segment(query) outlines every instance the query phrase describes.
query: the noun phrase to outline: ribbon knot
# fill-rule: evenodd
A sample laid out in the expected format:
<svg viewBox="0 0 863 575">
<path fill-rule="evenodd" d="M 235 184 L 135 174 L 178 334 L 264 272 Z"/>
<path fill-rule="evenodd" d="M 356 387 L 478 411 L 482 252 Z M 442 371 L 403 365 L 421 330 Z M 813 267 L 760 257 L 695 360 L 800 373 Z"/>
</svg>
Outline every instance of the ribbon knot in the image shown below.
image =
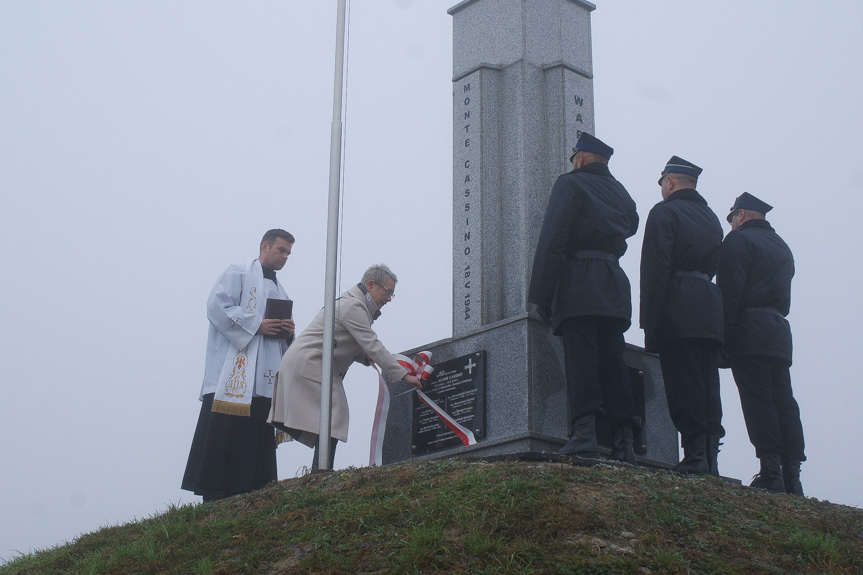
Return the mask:
<svg viewBox="0 0 863 575">
<path fill-rule="evenodd" d="M 413 360 L 401 354 L 392 354 L 398 363 L 408 371 L 408 375 L 412 375 L 418 378 L 422 383 L 426 382 L 434 371 L 434 368 L 430 365 L 432 353 L 428 351 L 421 351 L 414 356 Z"/>
</svg>

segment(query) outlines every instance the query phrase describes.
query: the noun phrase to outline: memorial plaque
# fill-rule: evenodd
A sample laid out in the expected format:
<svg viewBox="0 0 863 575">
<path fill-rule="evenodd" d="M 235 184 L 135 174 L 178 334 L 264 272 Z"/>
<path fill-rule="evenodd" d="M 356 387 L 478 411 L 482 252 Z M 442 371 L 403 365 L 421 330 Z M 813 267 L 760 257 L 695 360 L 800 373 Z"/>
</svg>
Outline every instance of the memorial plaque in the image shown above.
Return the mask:
<svg viewBox="0 0 863 575">
<path fill-rule="evenodd" d="M 477 439 L 485 435 L 485 350 L 433 365 L 436 369 L 423 388 L 423 392 L 459 424 L 471 430 Z M 422 455 L 461 445 L 461 441 L 440 419 L 432 410 L 422 403 L 417 395 L 413 393 L 412 426 L 412 443 L 411 448 L 413 455 Z"/>
</svg>

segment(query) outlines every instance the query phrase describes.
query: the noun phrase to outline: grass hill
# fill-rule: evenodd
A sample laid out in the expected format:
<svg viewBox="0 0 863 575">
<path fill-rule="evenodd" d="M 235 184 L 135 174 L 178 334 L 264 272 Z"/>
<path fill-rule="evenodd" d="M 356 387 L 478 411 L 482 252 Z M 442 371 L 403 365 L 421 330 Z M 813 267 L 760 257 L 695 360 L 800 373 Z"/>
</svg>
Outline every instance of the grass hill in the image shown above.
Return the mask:
<svg viewBox="0 0 863 575">
<path fill-rule="evenodd" d="M 71 544 L 18 558 L 0 568 L 0 575 L 47 574 L 153 574 L 212 575 L 305 573 L 324 574 L 456 573 L 663 574 L 724 573 L 746 574 L 863 573 L 863 510 L 811 499 L 772 494 L 706 477 L 680 477 L 668 472 L 608 463 L 589 467 L 539 461 L 481 462 L 450 459 L 312 474 L 272 484 L 263 490 L 213 503 L 176 507 L 152 518 L 84 535 Z"/>
</svg>

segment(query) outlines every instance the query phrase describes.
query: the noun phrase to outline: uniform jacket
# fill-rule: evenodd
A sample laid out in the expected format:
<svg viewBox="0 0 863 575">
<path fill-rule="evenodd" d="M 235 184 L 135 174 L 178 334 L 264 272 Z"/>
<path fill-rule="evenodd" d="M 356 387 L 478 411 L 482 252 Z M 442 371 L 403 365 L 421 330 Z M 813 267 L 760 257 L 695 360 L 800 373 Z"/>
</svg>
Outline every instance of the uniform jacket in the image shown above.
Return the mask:
<svg viewBox="0 0 863 575">
<path fill-rule="evenodd" d="M 723 234 L 720 222 L 703 198 L 695 189 L 681 189 L 653 207 L 648 216 L 645 226 L 641 260 L 640 297 L 640 325 L 647 335 L 652 334 L 660 345 L 682 338 L 706 338 L 721 341 L 723 336 L 721 295 L 718 288 L 711 280 L 718 270 L 720 248 Z M 704 278 L 687 275 L 692 272 L 706 274 Z"/>
<path fill-rule="evenodd" d="M 627 248 L 626 239 L 635 234 L 639 222 L 635 203 L 622 184 L 615 179 L 605 164 L 591 163 L 559 177 L 553 186 L 540 235 L 534 260 L 528 297 L 529 302 L 552 309 L 553 330 L 559 336 L 561 323 L 569 317 L 594 315 L 616 317 L 625 320 L 628 325 L 631 320 L 631 288 L 628 278 L 617 262 L 601 259 L 580 257 L 578 252 L 589 251 L 603 252 L 615 260 L 623 255 Z"/>
<path fill-rule="evenodd" d="M 322 310 L 295 340 L 282 359 L 273 389 L 272 407 L 268 421 L 281 430 L 292 429 L 303 433 L 291 435 L 306 445 L 314 446 L 319 432 L 324 320 Z M 407 373 L 380 341 L 371 327 L 372 320 L 366 303 L 365 294 L 359 286 L 354 286 L 342 294 L 336 302 L 335 340 L 333 370 L 331 436 L 347 442 L 349 418 L 349 411 L 343 383 L 344 376 L 353 361 L 368 364 L 368 359 L 373 360 L 394 382 L 402 379 Z"/>
<path fill-rule="evenodd" d="M 731 357 L 745 355 L 764 355 L 778 357 L 791 361 L 792 355 L 792 342 L 790 326 L 785 318 L 790 310 L 792 276 L 795 271 L 792 251 L 766 220 L 749 220 L 727 235 L 722 244 L 717 282 L 723 297 L 726 353 Z"/>
</svg>

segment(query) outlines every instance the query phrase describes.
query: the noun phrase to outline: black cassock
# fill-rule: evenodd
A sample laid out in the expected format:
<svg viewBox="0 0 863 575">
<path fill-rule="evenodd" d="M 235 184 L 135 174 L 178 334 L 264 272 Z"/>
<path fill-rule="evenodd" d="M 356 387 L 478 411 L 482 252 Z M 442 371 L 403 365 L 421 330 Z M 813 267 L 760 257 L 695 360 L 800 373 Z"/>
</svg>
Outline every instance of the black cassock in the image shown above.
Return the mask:
<svg viewBox="0 0 863 575">
<path fill-rule="evenodd" d="M 212 413 L 214 394 L 203 395 L 201 408 L 181 488 L 203 496 L 205 501 L 209 501 L 262 488 L 277 478 L 276 445 L 274 428 L 266 422 L 271 406 L 271 398 L 252 397 L 249 417 Z"/>
</svg>

